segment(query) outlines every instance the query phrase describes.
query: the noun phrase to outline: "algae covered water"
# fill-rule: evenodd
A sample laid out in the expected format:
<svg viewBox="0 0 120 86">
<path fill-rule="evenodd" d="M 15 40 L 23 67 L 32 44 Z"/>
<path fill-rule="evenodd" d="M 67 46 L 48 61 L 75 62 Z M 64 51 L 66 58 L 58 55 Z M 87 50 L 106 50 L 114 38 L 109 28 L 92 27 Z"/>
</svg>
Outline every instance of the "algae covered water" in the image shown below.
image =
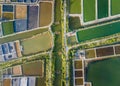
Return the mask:
<svg viewBox="0 0 120 86">
<path fill-rule="evenodd" d="M 120 57 L 114 57 L 116 58 L 112 58 L 104 60 L 92 62 L 88 64 L 88 66 L 86 74 L 86 78 L 87 82 L 92 82 L 92 86 L 120 86 Z"/>
</svg>

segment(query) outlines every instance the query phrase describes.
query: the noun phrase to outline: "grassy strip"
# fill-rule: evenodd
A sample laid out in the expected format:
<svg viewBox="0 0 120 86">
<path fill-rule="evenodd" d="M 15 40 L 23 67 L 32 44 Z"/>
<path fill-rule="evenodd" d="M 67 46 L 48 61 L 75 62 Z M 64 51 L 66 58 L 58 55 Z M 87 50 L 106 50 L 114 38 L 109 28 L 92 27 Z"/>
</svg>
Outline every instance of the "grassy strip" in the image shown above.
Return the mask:
<svg viewBox="0 0 120 86">
<path fill-rule="evenodd" d="M 73 48 L 77 50 L 78 49 L 87 49 L 101 46 L 109 45 L 113 44 L 120 43 L 120 38 L 118 37 L 113 37 L 115 38 L 106 39 L 108 40 L 100 39 L 102 40 L 94 43 L 94 42 L 87 44 L 89 43 L 84 43 L 76 48 Z"/>
<path fill-rule="evenodd" d="M 48 31 L 48 28 L 43 28 L 45 29 L 38 29 L 33 31 L 25 32 L 14 35 L 2 38 L 0 38 L 0 44 L 12 41 L 19 40 L 31 37 L 34 35 L 39 34 L 43 32 Z"/>
<path fill-rule="evenodd" d="M 63 58 L 62 60 L 63 56 L 63 51 L 62 53 L 63 49 L 62 50 L 63 46 L 63 37 L 62 39 L 63 34 L 62 31 L 63 33 L 62 24 L 62 20 L 61 15 L 62 17 L 61 13 L 62 15 L 62 1 L 60 0 L 55 0 L 55 11 L 54 9 L 55 13 L 55 16 L 54 23 L 52 27 L 52 30 L 54 34 L 54 45 L 52 57 L 53 57 L 53 69 L 54 75 L 53 73 L 54 78 L 53 82 L 53 86 L 64 86 L 63 77 L 63 65 L 62 67 L 63 63 Z"/>
<path fill-rule="evenodd" d="M 55 74 L 53 75 L 55 75 L 53 85 L 56 86 L 63 86 L 61 85 L 62 79 L 62 42 L 61 31 L 58 31 L 62 29 L 61 28 L 61 26 L 59 25 L 57 25 L 52 28 L 53 29 L 57 30 L 57 31 L 55 32 L 60 34 L 55 34 L 55 35 L 54 39 L 55 37 L 54 42 L 53 56 L 53 60 L 54 62 L 53 61 L 54 65 L 54 70 Z M 58 47 L 58 45 L 59 45 L 59 46 Z"/>
<path fill-rule="evenodd" d="M 4 69 L 5 68 L 11 67 L 16 65 L 20 65 L 26 63 L 26 62 L 30 62 L 38 60 L 42 60 L 50 58 L 49 57 L 49 55 L 48 54 L 44 54 L 42 55 L 33 56 L 35 55 L 31 56 L 33 57 L 27 58 L 23 57 L 22 59 L 18 59 L 5 62 L 1 64 L 0 63 L 0 68 Z"/>
<path fill-rule="evenodd" d="M 73 59 L 71 57 L 69 60 L 69 76 L 70 76 L 69 80 L 70 86 L 73 86 Z"/>
<path fill-rule="evenodd" d="M 85 41 L 94 39 L 107 36 L 115 34 L 120 32 L 120 28 L 119 30 L 120 26 L 120 20 L 119 22 L 115 22 L 113 23 L 100 26 L 94 27 L 89 29 L 83 30 L 77 32 L 78 41 L 80 42 L 84 42 Z"/>
</svg>

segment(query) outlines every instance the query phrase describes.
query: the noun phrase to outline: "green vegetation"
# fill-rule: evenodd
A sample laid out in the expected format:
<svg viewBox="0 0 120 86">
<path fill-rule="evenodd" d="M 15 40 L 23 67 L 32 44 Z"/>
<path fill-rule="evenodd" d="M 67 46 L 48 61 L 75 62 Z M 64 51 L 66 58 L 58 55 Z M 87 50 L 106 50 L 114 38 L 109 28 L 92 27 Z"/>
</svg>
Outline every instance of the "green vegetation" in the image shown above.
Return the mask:
<svg viewBox="0 0 120 86">
<path fill-rule="evenodd" d="M 7 35 L 12 34 L 14 33 L 13 22 L 14 21 L 10 21 L 8 22 L 4 22 L 2 23 L 3 35 Z"/>
<path fill-rule="evenodd" d="M 72 69 L 73 71 L 73 66 L 72 59 L 70 59 L 69 64 L 70 64 L 69 67 L 69 75 L 70 79 L 69 77 L 69 82 L 70 86 L 73 86 L 73 73 Z"/>
<path fill-rule="evenodd" d="M 63 29 L 62 25 L 63 21 L 62 23 L 62 10 L 63 12 L 62 5 L 62 0 L 55 0 L 55 8 L 54 12 L 55 10 L 55 14 L 54 19 L 55 17 L 54 22 L 54 24 L 52 26 L 52 30 L 54 34 L 54 46 L 52 56 L 53 60 L 52 64 L 53 62 L 53 68 L 52 66 L 53 72 L 54 73 L 53 76 L 54 76 L 53 79 L 53 86 L 65 86 L 65 82 L 64 80 L 65 76 L 64 78 L 65 74 L 65 70 L 64 72 L 65 68 L 65 63 L 63 66 L 64 60 L 63 48 L 64 44 L 63 39 L 64 41 L 63 36 L 63 31 L 62 27 Z"/>
<path fill-rule="evenodd" d="M 91 28 L 84 30 L 78 31 L 77 34 L 78 40 L 79 42 L 83 42 L 88 40 L 92 40 L 93 39 L 107 36 L 115 34 L 120 32 L 120 28 L 119 30 L 120 26 L 120 22 L 115 22 L 113 23 L 104 25 Z"/>
<path fill-rule="evenodd" d="M 36 86 L 46 86 L 46 81 L 45 83 L 46 78 L 44 77 L 42 78 L 37 78 L 36 80 L 36 84 L 37 82 Z"/>
<path fill-rule="evenodd" d="M 95 0 L 82 0 L 84 1 L 83 4 L 83 8 L 84 20 L 85 22 L 95 20 L 95 15 L 96 17 L 95 12 L 95 7 L 96 9 L 95 4 Z"/>
<path fill-rule="evenodd" d="M 0 70 L 0 82 L 1 84 L 3 74 L 1 73 L 4 71 Z"/>
<path fill-rule="evenodd" d="M 17 2 L 17 0 L 11 0 L 11 2 Z"/>
<path fill-rule="evenodd" d="M 119 6 L 120 0 L 111 0 L 111 14 L 113 15 L 120 14 L 120 7 Z"/>
<path fill-rule="evenodd" d="M 67 40 L 68 46 L 71 46 L 77 44 L 76 36 L 71 36 L 67 38 Z"/>
<path fill-rule="evenodd" d="M 21 41 L 21 43 L 23 47 L 23 55 L 28 55 L 37 53 L 41 51 L 45 51 L 51 48 L 52 46 L 52 36 L 50 32 L 48 31 L 37 35 L 30 38 L 25 39 Z"/>
<path fill-rule="evenodd" d="M 105 60 L 92 62 L 88 64 L 87 73 L 87 74 L 86 78 L 89 83 L 89 81 L 93 83 L 91 84 L 94 86 L 119 86 L 120 84 L 119 78 L 120 80 L 119 75 L 120 77 L 120 57 L 113 57 L 115 58 L 107 59 Z"/>
<path fill-rule="evenodd" d="M 80 14 L 81 12 L 81 0 L 70 0 L 70 14 Z"/>
<path fill-rule="evenodd" d="M 54 65 L 54 69 L 55 75 L 53 84 L 55 85 L 53 86 L 63 86 L 61 85 L 62 83 L 62 49 L 61 51 L 62 45 L 61 46 L 62 42 L 62 39 L 60 34 L 61 34 L 61 29 L 62 31 L 61 26 L 57 26 L 57 25 L 51 28 L 55 30 L 56 29 L 55 39 L 53 40 L 55 40 L 54 43 L 53 56 L 54 63 L 53 61 Z M 58 35 L 57 33 L 58 32 Z M 59 46 L 58 47 L 58 45 L 59 45 Z M 57 31 L 57 30 L 58 30 L 58 31 Z M 59 31 L 59 30 L 60 30 L 60 31 Z"/>
<path fill-rule="evenodd" d="M 76 30 L 80 28 L 81 26 L 80 22 L 80 18 L 78 17 L 69 17 L 69 29 L 72 30 Z"/>
<path fill-rule="evenodd" d="M 106 17 L 108 17 L 108 0 L 96 0 L 98 1 L 97 5 L 98 3 L 98 19 Z"/>
<path fill-rule="evenodd" d="M 69 59 L 68 63 L 69 61 L 69 82 L 70 86 L 73 86 L 73 63 L 74 55 L 76 51 L 74 50 L 70 50 L 68 54 L 69 56 L 68 55 Z"/>
<path fill-rule="evenodd" d="M 12 41 L 19 40 L 31 37 L 34 35 L 39 34 L 43 32 L 49 31 L 48 30 L 48 28 L 42 28 L 44 29 L 39 29 L 27 32 L 21 33 L 14 35 L 2 38 L 0 38 L 0 44 Z"/>
<path fill-rule="evenodd" d="M 86 42 L 85 43 L 81 43 L 81 45 L 77 47 L 72 48 L 71 50 L 74 50 L 83 49 L 81 50 L 86 49 L 97 47 L 108 45 L 115 44 L 119 44 L 120 42 L 120 35 L 116 36 L 118 37 L 114 37 L 112 38 L 106 37 L 96 42 L 91 41 L 90 43 Z M 113 34 L 113 36 L 114 36 L 114 35 Z M 111 36 L 110 35 L 110 37 L 111 37 Z"/>
</svg>

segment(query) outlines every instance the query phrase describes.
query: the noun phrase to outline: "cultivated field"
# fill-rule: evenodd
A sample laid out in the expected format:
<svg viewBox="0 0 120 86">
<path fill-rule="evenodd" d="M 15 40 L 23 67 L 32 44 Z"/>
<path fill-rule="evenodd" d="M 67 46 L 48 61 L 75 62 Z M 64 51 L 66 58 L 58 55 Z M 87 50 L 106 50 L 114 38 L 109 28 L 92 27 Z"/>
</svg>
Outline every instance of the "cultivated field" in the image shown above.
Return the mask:
<svg viewBox="0 0 120 86">
<path fill-rule="evenodd" d="M 83 73 L 82 70 L 78 70 L 80 71 L 75 71 L 75 77 L 83 77 Z"/>
<path fill-rule="evenodd" d="M 28 6 L 28 16 L 27 14 L 28 20 L 28 29 L 33 29 L 38 27 L 38 6 Z"/>
<path fill-rule="evenodd" d="M 116 46 L 115 47 L 115 52 L 116 54 L 120 54 L 120 45 Z"/>
<path fill-rule="evenodd" d="M 13 75 L 22 75 L 21 65 L 16 65 L 18 66 L 14 66 L 12 69 L 13 73 Z"/>
<path fill-rule="evenodd" d="M 13 21 L 8 21 L 10 22 L 3 22 L 2 24 L 3 34 L 6 35 L 13 34 L 14 32 Z"/>
<path fill-rule="evenodd" d="M 16 5 L 15 12 L 15 18 L 18 19 L 26 19 L 27 17 L 27 6 L 25 5 Z"/>
<path fill-rule="evenodd" d="M 38 62 L 27 63 L 22 65 L 23 71 L 23 75 L 30 76 L 40 76 L 40 77 L 44 76 L 44 65 L 43 61 L 36 61 Z"/>
<path fill-rule="evenodd" d="M 14 23 L 14 30 L 15 32 L 19 32 L 27 30 L 27 19 L 23 19 L 19 20 L 15 20 Z"/>
<path fill-rule="evenodd" d="M 12 5 L 3 5 L 2 10 L 3 8 L 3 12 L 13 12 L 14 6 Z"/>
<path fill-rule="evenodd" d="M 52 46 L 52 36 L 50 32 L 48 31 L 49 32 L 42 33 L 27 39 L 22 40 L 21 43 L 23 47 L 23 54 L 26 55 L 38 53 L 41 51 L 45 51 L 51 48 Z"/>
<path fill-rule="evenodd" d="M 3 86 L 11 86 L 11 83 L 10 85 L 11 81 L 10 79 L 4 79 L 3 82 Z"/>
<path fill-rule="evenodd" d="M 107 48 L 102 48 L 96 49 L 96 53 L 97 57 L 107 56 L 112 55 L 114 55 L 113 47 L 105 47 Z"/>
<path fill-rule="evenodd" d="M 97 0 L 98 4 L 98 19 L 106 17 L 108 17 L 108 0 Z"/>
<path fill-rule="evenodd" d="M 113 23 L 104 25 L 91 28 L 84 30 L 78 31 L 77 34 L 78 40 L 79 42 L 83 42 L 89 40 L 98 38 L 107 36 L 115 34 L 120 32 L 120 28 L 119 30 L 120 26 L 120 22 L 115 22 Z"/>
<path fill-rule="evenodd" d="M 111 14 L 113 15 L 120 14 L 120 7 L 118 6 L 120 6 L 119 2 L 120 4 L 120 0 L 111 0 Z"/>
<path fill-rule="evenodd" d="M 78 85 L 83 85 L 83 79 L 82 78 L 78 78 L 76 79 L 75 80 L 75 84 Z"/>
<path fill-rule="evenodd" d="M 81 12 L 81 0 L 70 0 L 70 14 L 80 14 Z"/>
<path fill-rule="evenodd" d="M 86 50 L 85 54 L 86 52 L 86 58 L 88 59 L 97 57 L 95 55 L 95 50 L 93 49 L 89 50 Z"/>
<path fill-rule="evenodd" d="M 39 26 L 41 27 L 49 25 L 52 21 L 52 3 L 46 2 L 40 2 L 39 6 L 40 5 L 39 21 Z"/>
<path fill-rule="evenodd" d="M 83 65 L 82 66 L 82 61 L 75 61 L 74 63 L 75 69 L 82 69 Z"/>
<path fill-rule="evenodd" d="M 37 29 L 32 31 L 21 33 L 15 35 L 2 38 L 0 38 L 0 44 L 7 43 L 5 42 L 15 41 L 19 39 L 20 40 L 27 38 L 29 38 L 33 36 L 34 35 L 40 34 L 40 33 L 48 31 L 48 28 L 44 28 L 42 29 Z"/>
<path fill-rule="evenodd" d="M 83 0 L 83 8 L 84 20 L 85 22 L 95 20 L 95 15 L 96 17 L 95 12 L 95 0 Z"/>
<path fill-rule="evenodd" d="M 97 61 L 89 63 L 88 66 L 86 74 L 86 78 L 87 82 L 92 82 L 92 85 L 95 86 L 119 86 L 120 84 L 120 80 L 119 82 L 120 78 L 119 75 L 120 77 L 120 57 L 116 58 L 118 57 L 114 57 L 114 58 L 102 60 L 103 61 Z"/>
<path fill-rule="evenodd" d="M 2 18 L 6 20 L 13 20 L 14 14 L 12 13 L 8 13 L 6 12 L 2 14 Z"/>
</svg>

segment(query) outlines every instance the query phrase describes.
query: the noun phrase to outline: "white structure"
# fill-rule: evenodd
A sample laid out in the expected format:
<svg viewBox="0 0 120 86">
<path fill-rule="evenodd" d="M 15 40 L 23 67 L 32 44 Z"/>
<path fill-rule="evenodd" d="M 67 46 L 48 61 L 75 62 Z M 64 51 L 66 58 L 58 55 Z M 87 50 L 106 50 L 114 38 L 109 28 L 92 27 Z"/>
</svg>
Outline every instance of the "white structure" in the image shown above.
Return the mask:
<svg viewBox="0 0 120 86">
<path fill-rule="evenodd" d="M 22 77 L 20 81 L 20 86 L 27 86 L 27 77 Z"/>
<path fill-rule="evenodd" d="M 36 78 L 34 77 L 29 77 L 28 80 L 28 86 L 35 86 L 36 82 Z"/>
</svg>

